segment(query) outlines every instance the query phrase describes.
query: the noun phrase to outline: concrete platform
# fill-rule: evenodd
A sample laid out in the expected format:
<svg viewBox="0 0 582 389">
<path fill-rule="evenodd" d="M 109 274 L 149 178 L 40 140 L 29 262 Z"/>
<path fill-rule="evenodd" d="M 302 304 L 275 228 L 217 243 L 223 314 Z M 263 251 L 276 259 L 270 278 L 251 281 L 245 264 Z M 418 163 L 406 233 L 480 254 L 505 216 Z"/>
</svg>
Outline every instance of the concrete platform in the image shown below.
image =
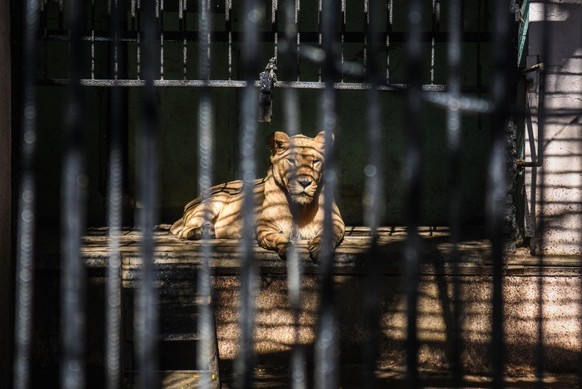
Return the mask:
<svg viewBox="0 0 582 389">
<path fill-rule="evenodd" d="M 419 366 L 422 380 L 429 386 L 446 387 L 451 385 L 451 355 L 455 331 L 461 331 L 464 384 L 469 387 L 486 387 L 491 385 L 492 354 L 491 349 L 493 281 L 489 242 L 481 235 L 471 231 L 458 246 L 461 260 L 457 268 L 450 262 L 452 249 L 447 228 L 423 228 L 418 307 Z M 527 387 L 537 382 L 536 371 L 539 350 L 543 350 L 545 387 L 575 387 L 582 343 L 580 256 L 533 257 L 525 248 L 507 254 L 502 281 L 507 383 L 511 386 Z M 340 350 L 339 363 L 342 387 L 361 387 L 362 359 L 366 336 L 366 298 L 374 293 L 380 303 L 377 340 L 378 360 L 376 371 L 379 387 L 403 387 L 406 352 L 406 314 L 403 253 L 406 231 L 402 228 L 384 228 L 380 230 L 379 249 L 373 259 L 367 256 L 370 238 L 367 228 L 348 228 L 345 240 L 337 250 L 334 271 L 335 291 L 334 300 Z M 257 387 L 289 387 L 289 366 L 294 352 L 299 349 L 305 354 L 306 383 L 312 383 L 314 366 L 313 347 L 318 318 L 319 266 L 308 258 L 304 244 L 299 247 L 304 273 L 301 285 L 301 313 L 297 321 L 289 305 L 286 263 L 273 253 L 255 246 L 254 251 L 260 271 L 256 303 L 256 329 Z M 236 240 L 214 240 L 212 257 L 214 310 L 223 387 L 230 387 L 239 345 L 240 251 Z M 200 263 L 200 242 L 180 241 L 167 232 L 168 226 L 161 226 L 155 234 L 155 261 L 159 268 L 196 268 Z M 102 278 L 108 259 L 106 229 L 92 229 L 85 238 L 82 252 L 92 278 Z M 120 239 L 124 287 L 135 287 L 141 262 L 138 231 L 125 229 Z M 371 260 L 380 261 L 377 288 L 370 292 L 369 268 Z M 454 308 L 459 308 L 460 323 L 455 323 Z M 460 301 L 454 302 L 454 288 L 459 290 Z"/>
</svg>

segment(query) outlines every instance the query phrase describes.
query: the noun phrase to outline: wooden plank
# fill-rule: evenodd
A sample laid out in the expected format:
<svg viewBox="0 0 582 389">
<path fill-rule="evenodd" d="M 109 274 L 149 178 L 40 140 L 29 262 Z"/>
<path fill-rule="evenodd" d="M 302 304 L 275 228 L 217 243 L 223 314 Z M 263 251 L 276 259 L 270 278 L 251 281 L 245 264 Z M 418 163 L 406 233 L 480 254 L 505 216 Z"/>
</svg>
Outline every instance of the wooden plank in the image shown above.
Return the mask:
<svg viewBox="0 0 582 389">
<path fill-rule="evenodd" d="M 200 383 L 202 371 L 196 370 L 163 370 L 158 372 L 158 374 L 161 379 L 162 387 L 165 389 L 194 389 L 200 387 Z M 125 383 L 124 387 L 136 387 L 136 383 L 135 380 L 137 376 L 137 372 L 126 372 L 124 379 Z M 211 372 L 210 371 L 211 379 L 211 383 L 210 388 L 217 389 L 220 387 L 217 375 Z"/>
</svg>

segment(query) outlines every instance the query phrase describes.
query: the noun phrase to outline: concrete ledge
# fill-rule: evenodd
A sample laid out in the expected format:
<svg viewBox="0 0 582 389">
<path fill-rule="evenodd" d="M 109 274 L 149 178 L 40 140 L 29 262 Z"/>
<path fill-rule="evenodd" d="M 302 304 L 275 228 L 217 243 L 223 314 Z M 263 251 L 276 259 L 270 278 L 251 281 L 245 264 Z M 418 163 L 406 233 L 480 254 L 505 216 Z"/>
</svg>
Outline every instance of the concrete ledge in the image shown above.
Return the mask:
<svg viewBox="0 0 582 389">
<path fill-rule="evenodd" d="M 456 276 L 448 262 L 451 250 L 446 229 L 422 229 L 423 261 L 420 271 L 418 312 L 419 364 L 425 378 L 429 380 L 450 377 L 450 355 L 455 328 L 459 328 L 463 344 L 462 357 L 464 371 L 468 378 L 487 383 L 491 368 L 492 284 L 489 241 L 475 237 L 463 240 L 459 247 L 462 263 Z M 503 278 L 504 318 L 507 376 L 514 382 L 534 382 L 538 345 L 543 344 L 544 370 L 559 375 L 575 372 L 579 364 L 581 341 L 580 308 L 581 304 L 580 257 L 533 257 L 523 248 L 506 256 L 506 266 Z M 389 386 L 402 379 L 406 353 L 406 321 L 405 288 L 401 253 L 406 234 L 404 229 L 385 229 L 381 230 L 380 249 L 375 260 L 382 260 L 378 288 L 370 292 L 366 264 L 369 239 L 364 228 L 352 228 L 339 248 L 334 269 L 336 321 L 340 339 L 340 367 L 342 372 L 352 371 L 352 375 L 342 378 L 342 386 L 351 388 L 349 381 L 361 365 L 365 336 L 366 311 L 363 303 L 371 293 L 376 293 L 380 303 L 378 350 L 379 354 L 377 374 L 381 382 Z M 261 269 L 256 302 L 256 348 L 258 373 L 285 387 L 289 381 L 288 368 L 293 350 L 299 346 L 306 354 L 307 369 L 313 368 L 313 345 L 318 318 L 319 267 L 306 257 L 305 247 L 301 246 L 304 274 L 301 287 L 302 311 L 297 322 L 288 301 L 286 264 L 274 254 L 256 247 L 255 254 Z M 238 242 L 227 240 L 214 240 L 211 265 L 214 272 L 213 289 L 219 353 L 223 371 L 221 376 L 228 377 L 232 374 L 232 365 L 238 353 L 239 335 L 240 268 Z M 156 234 L 155 261 L 159 269 L 193 269 L 200 264 L 200 242 L 183 242 L 168 234 L 167 227 L 163 226 Z M 139 253 L 139 232 L 126 230 L 121 238 L 124 286 L 134 288 L 138 280 L 141 261 Z M 107 230 L 95 229 L 85 238 L 83 254 L 92 275 L 100 278 L 107 263 Z M 454 287 L 459 287 L 460 323 L 454 323 Z M 556 377 L 553 382 L 563 382 Z"/>
</svg>

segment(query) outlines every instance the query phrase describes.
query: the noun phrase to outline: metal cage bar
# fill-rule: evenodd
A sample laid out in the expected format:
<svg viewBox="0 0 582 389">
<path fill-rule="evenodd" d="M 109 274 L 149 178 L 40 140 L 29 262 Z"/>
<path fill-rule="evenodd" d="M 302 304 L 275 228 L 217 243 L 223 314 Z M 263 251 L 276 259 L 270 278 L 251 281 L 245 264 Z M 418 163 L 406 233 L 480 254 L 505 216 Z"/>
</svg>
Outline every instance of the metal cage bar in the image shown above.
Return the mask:
<svg viewBox="0 0 582 389">
<path fill-rule="evenodd" d="M 293 335 L 294 343 L 289 368 L 291 372 L 289 385 L 293 389 L 304 389 L 308 387 L 307 366 L 305 347 L 300 343 L 301 335 L 301 315 L 303 310 L 302 303 L 303 295 L 302 290 L 304 267 L 303 263 L 296 248 L 296 242 L 293 241 L 289 248 L 287 256 L 287 289 L 289 306 L 292 311 L 293 321 Z M 279 72 L 283 80 L 291 80 L 298 77 L 298 60 L 294 55 L 297 51 L 298 28 L 297 23 L 297 7 L 298 3 L 294 0 L 282 0 L 282 20 L 284 27 L 284 32 L 280 46 L 281 50 Z M 299 133 L 301 123 L 298 92 L 293 88 L 284 89 L 284 121 L 286 131 L 291 137 Z M 296 214 L 296 209 L 292 209 L 292 214 Z"/>
<path fill-rule="evenodd" d="M 241 108 L 242 116 L 240 126 L 241 137 L 240 152 L 241 159 L 240 163 L 243 183 L 243 201 L 242 212 L 248 217 L 244 218 L 242 235 L 241 282 L 241 312 L 240 319 L 241 337 L 239 354 L 236 363 L 237 388 L 253 388 L 254 364 L 254 343 L 253 338 L 255 323 L 255 308 L 257 273 L 257 263 L 252 247 L 255 238 L 254 223 L 254 182 L 256 174 L 256 151 L 255 147 L 257 135 L 256 108 L 258 104 L 258 94 L 253 82 L 258 72 L 257 49 L 256 44 L 261 13 L 258 2 L 254 0 L 245 0 L 242 13 L 244 37 L 243 50 L 243 70 L 246 83 L 242 93 Z"/>
<path fill-rule="evenodd" d="M 199 306 L 198 336 L 202 339 L 197 354 L 197 369 L 201 372 L 199 387 L 203 389 L 210 388 L 212 380 L 210 370 L 212 353 L 214 346 L 214 326 L 212 312 L 212 291 L 210 262 L 212 255 L 211 237 L 208 229 L 204 229 L 202 239 L 202 263 L 197 275 L 197 296 L 202 302 Z M 207 87 L 202 89 L 198 109 L 199 167 L 199 186 L 201 193 L 206 193 L 210 196 L 209 189 L 212 183 L 213 165 L 214 128 L 213 123 L 214 110 L 210 94 L 210 89 Z M 212 26 L 210 0 L 200 0 L 198 5 L 199 9 L 199 26 L 201 35 L 208 38 L 202 41 L 199 48 L 199 76 L 201 80 L 208 80 L 210 76 L 211 63 L 210 38 L 210 33 Z M 204 223 L 210 223 L 210 207 L 208 201 L 204 201 L 205 205 Z"/>
<path fill-rule="evenodd" d="M 420 243 L 418 232 L 420 215 L 418 205 L 421 199 L 420 185 L 422 136 L 420 119 L 421 115 L 421 83 L 417 75 L 421 73 L 422 55 L 421 39 L 423 14 L 421 0 L 410 0 L 408 10 L 408 22 L 409 38 L 407 44 L 408 75 L 407 103 L 406 154 L 405 158 L 404 179 L 406 183 L 406 205 L 408 225 L 406 245 L 403 258 L 406 268 L 405 285 L 407 317 L 407 338 L 406 342 L 407 354 L 406 379 L 409 387 L 415 387 L 419 386 L 418 377 L 418 353 L 419 349 L 418 338 L 418 287 L 419 283 Z"/>
<path fill-rule="evenodd" d="M 461 214 L 462 189 L 460 177 L 461 171 L 461 164 L 460 160 L 462 121 L 459 101 L 461 97 L 461 82 L 459 74 L 461 70 L 461 46 L 462 2 L 458 0 L 451 0 L 449 6 L 449 21 L 448 26 L 450 37 L 447 50 L 448 68 L 448 93 L 453 104 L 448 104 L 446 121 L 447 129 L 447 144 L 450 162 L 450 194 L 451 198 L 450 209 L 450 240 L 453 245 L 451 259 L 453 266 L 452 321 L 449 333 L 452 334 L 450 358 L 453 372 L 453 381 L 456 387 L 461 387 L 463 380 L 463 368 L 462 364 L 463 344 L 463 338 L 461 321 L 462 313 L 461 290 L 459 275 L 461 257 L 459 251 L 461 228 L 460 218 Z"/>
<path fill-rule="evenodd" d="M 157 220 L 158 190 L 157 126 L 156 91 L 153 81 L 159 68 L 158 63 L 158 55 L 159 49 L 156 39 L 157 35 L 156 16 L 156 0 L 142 0 L 141 4 L 143 13 L 143 63 L 143 75 L 145 82 L 142 99 L 142 118 L 139 128 L 139 137 L 137 155 L 139 169 L 138 180 L 138 195 L 142 206 L 138 215 L 138 224 L 142 236 L 140 244 L 142 261 L 141 276 L 135 310 L 135 325 L 137 340 L 138 385 L 142 389 L 151 388 L 159 387 L 158 366 L 158 296 L 155 287 L 156 276 L 154 260 L 154 247 L 153 230 Z"/>
<path fill-rule="evenodd" d="M 545 217 L 540 217 L 536 228 L 540 230 L 538 244 L 540 248 L 538 259 L 538 267 L 539 265 L 537 285 L 538 290 L 537 331 L 536 366 L 535 372 L 537 380 L 537 385 L 540 387 L 544 386 L 544 381 L 546 374 L 546 359 L 544 347 L 546 336 L 546 327 L 544 324 L 544 309 L 545 271 L 544 267 L 545 263 L 545 232 L 547 228 Z M 539 193 L 540 215 L 544 215 L 545 202 L 546 198 L 547 181 L 546 171 L 543 167 L 544 149 L 544 137 L 545 125 L 548 113 L 545 102 L 546 78 L 543 71 L 539 74 L 540 80 L 539 92 L 540 96 L 538 104 L 538 152 L 537 161 L 532 161 L 533 168 L 532 179 L 536 181 L 539 167 L 540 180 Z M 550 23 L 543 23 L 541 38 L 541 57 L 544 62 L 548 60 L 550 47 L 549 44 L 553 31 Z M 549 10 L 547 3 L 543 3 L 543 19 L 547 20 Z M 582 383 L 582 369 L 578 370 L 578 383 Z M 535 158 L 535 154 L 531 156 Z"/>
<path fill-rule="evenodd" d="M 63 260 L 61 277 L 62 333 L 63 360 L 61 366 L 62 386 L 67 389 L 81 388 L 85 387 L 86 373 L 84 363 L 86 311 L 84 301 L 86 286 L 85 268 L 80 256 L 81 239 L 85 221 L 85 201 L 87 180 L 85 171 L 84 150 L 84 137 L 81 119 L 82 111 L 81 99 L 82 95 L 80 82 L 82 71 L 82 47 L 80 37 L 82 29 L 82 18 L 83 6 L 78 0 L 67 3 L 67 15 L 69 19 L 70 36 L 69 79 L 66 114 L 67 120 L 67 143 L 63 163 L 62 188 L 63 186 L 62 207 L 64 215 L 62 237 Z"/>
<path fill-rule="evenodd" d="M 120 241 L 123 209 L 122 205 L 124 176 L 123 172 L 122 123 L 122 91 L 120 87 L 112 88 L 110 105 L 112 120 L 109 149 L 108 168 L 108 185 L 107 189 L 109 234 L 108 238 L 109 260 L 107 270 L 106 293 L 107 297 L 106 314 L 106 336 L 107 340 L 105 354 L 106 385 L 108 389 L 116 389 L 120 387 L 122 380 L 122 368 L 121 364 L 122 342 L 121 287 L 122 283 L 121 268 Z M 121 29 L 121 11 L 125 2 L 121 0 L 112 0 L 111 8 L 112 28 L 114 36 L 112 60 L 113 78 L 118 79 L 120 71 L 119 66 L 122 53 L 119 37 Z"/>
<path fill-rule="evenodd" d="M 173 24 L 166 21 L 165 13 L 174 11 L 164 9 L 164 1 L 157 1 L 156 6 L 156 20 L 160 26 L 156 39 L 160 48 L 160 71 L 155 78 L 156 86 L 167 87 L 183 86 L 188 87 L 203 87 L 203 80 L 192 79 L 188 75 L 188 44 L 202 41 L 200 30 L 188 31 L 188 13 L 198 12 L 196 9 L 187 9 L 187 0 L 180 0 L 177 6 L 178 28 L 174 29 L 164 27 Z M 142 64 L 143 36 L 141 25 L 143 13 L 141 0 L 131 0 L 128 11 L 130 22 L 117 39 L 126 42 L 132 42 L 135 47 L 135 63 L 131 62 L 132 69 L 131 76 L 126 79 L 119 79 L 114 82 L 109 78 L 96 74 L 96 67 L 99 59 L 95 50 L 98 42 L 110 42 L 114 39 L 112 33 L 103 28 L 97 28 L 96 3 L 91 3 L 91 10 L 90 30 L 81 32 L 80 40 L 90 42 L 91 54 L 90 72 L 82 77 L 82 85 L 107 87 L 118 86 L 143 86 Z M 233 53 L 242 47 L 244 34 L 233 21 L 233 1 L 225 0 L 224 5 L 225 24 L 223 29 L 209 31 L 211 41 L 227 43 L 227 70 L 224 75 L 214 74 L 216 86 L 235 87 L 244 87 L 244 80 L 233 75 Z M 343 69 L 341 81 L 334 85 L 339 89 L 360 89 L 361 81 L 366 81 L 363 72 L 351 82 L 343 81 L 345 70 L 351 68 L 352 64 L 345 61 L 343 48 L 347 43 L 364 42 L 363 64 L 365 65 L 368 54 L 366 24 L 361 32 L 347 30 L 348 1 L 341 1 L 341 48 L 338 62 Z M 309 42 L 321 47 L 322 28 L 318 27 L 318 31 L 300 31 L 296 28 L 297 48 L 297 76 L 292 88 L 323 88 L 320 71 L 316 80 L 302 79 L 300 70 L 301 56 L 311 62 L 320 51 L 314 51 Z M 392 1 L 388 1 L 386 8 L 387 14 L 385 32 L 377 28 L 377 33 L 385 37 L 386 67 L 386 85 L 379 85 L 387 90 L 400 90 L 390 84 L 390 56 L 395 43 L 407 41 L 407 32 L 393 31 L 393 16 L 394 10 Z M 444 89 L 445 85 L 435 85 L 434 66 L 435 44 L 448 41 L 448 33 L 439 31 L 440 2 L 436 0 L 433 4 L 433 31 L 422 33 L 422 42 L 431 43 L 432 61 L 430 83 L 424 86 L 428 89 L 437 88 Z M 279 51 L 278 42 L 281 31 L 278 20 L 278 0 L 273 0 L 271 4 L 271 27 L 269 31 L 261 31 L 257 36 L 257 42 L 273 44 L 275 58 Z M 183 71 L 181 76 L 170 74 L 164 67 L 164 61 L 167 55 L 165 50 L 168 42 L 181 42 L 183 50 Z M 68 37 L 63 28 L 64 24 L 60 23 L 58 28 L 49 28 L 45 25 L 42 34 L 46 50 L 48 42 L 67 41 Z M 486 32 L 462 32 L 463 42 L 491 41 L 492 35 Z M 41 80 L 42 83 L 59 85 L 69 82 L 52 74 L 45 67 L 45 73 Z M 298 26 L 301 8 L 300 0 L 295 1 L 295 25 Z M 282 83 L 276 83 L 276 87 L 287 87 Z M 43 13 L 43 21 L 47 13 L 46 9 Z M 45 55 L 44 65 L 49 58 Z"/>
<path fill-rule="evenodd" d="M 367 44 L 369 49 L 368 59 L 366 65 L 367 82 L 371 85 L 367 93 L 367 141 L 369 153 L 368 160 L 364 170 L 366 177 L 366 184 L 364 198 L 365 223 L 370 229 L 371 242 L 366 258 L 366 265 L 368 269 L 366 275 L 366 299 L 364 303 L 364 314 L 366 318 L 365 328 L 366 332 L 364 349 L 363 354 L 364 370 L 362 379 L 363 387 L 372 388 L 377 386 L 375 374 L 379 352 L 381 300 L 377 292 L 380 286 L 380 279 L 381 265 L 378 259 L 378 228 L 382 223 L 381 212 L 384 208 L 383 171 L 382 154 L 379 146 L 382 142 L 383 134 L 381 122 L 381 97 L 377 87 L 382 80 L 379 63 L 380 59 L 378 55 L 381 43 L 378 35 L 373 32 L 380 30 L 380 0 L 368 0 L 367 4 L 366 21 L 368 32 Z"/>
<path fill-rule="evenodd" d="M 32 319 L 34 288 L 34 251 L 36 216 L 35 208 L 36 200 L 36 193 L 34 163 L 36 152 L 37 124 L 37 114 L 36 89 L 34 83 L 34 66 L 37 46 L 36 33 L 39 24 L 40 4 L 35 0 L 30 0 L 25 3 L 24 24 L 24 40 L 23 44 L 24 58 L 23 70 L 25 82 L 23 86 L 23 112 L 21 149 L 20 153 L 21 163 L 20 169 L 21 177 L 19 184 L 17 231 L 16 275 L 15 340 L 14 389 L 26 389 L 30 387 L 30 374 L 31 368 L 30 359 L 32 338 Z"/>
<path fill-rule="evenodd" d="M 493 5 L 494 17 L 494 44 L 496 48 L 494 56 L 495 71 L 492 82 L 493 111 L 492 116 L 492 141 L 488 173 L 487 212 L 492 245 L 493 279 L 492 306 L 492 334 L 491 343 L 493 359 L 493 384 L 498 387 L 504 386 L 505 345 L 504 336 L 504 300 L 503 295 L 504 239 L 503 234 L 505 219 L 505 211 L 507 204 L 507 144 L 505 138 L 507 129 L 511 100 L 507 86 L 510 80 L 509 75 L 512 63 L 510 52 L 510 14 L 506 3 L 502 0 L 496 0 Z"/>
<path fill-rule="evenodd" d="M 337 183 L 337 175 L 334 145 L 334 134 L 338 124 L 336 94 L 333 83 L 338 77 L 336 64 L 338 56 L 337 48 L 335 41 L 338 30 L 338 11 L 335 0 L 322 0 L 321 9 L 321 46 L 325 54 L 325 59 L 321 68 L 322 79 L 325 85 L 321 95 L 321 127 L 325 133 L 325 145 L 326 173 L 323 179 L 324 211 L 323 232 L 321 241 L 319 262 L 320 270 L 320 288 L 318 326 L 315 344 L 315 386 L 320 389 L 337 387 L 339 382 L 338 357 L 338 341 L 336 317 L 334 310 L 333 285 L 334 250 L 333 243 L 332 205 Z"/>
</svg>

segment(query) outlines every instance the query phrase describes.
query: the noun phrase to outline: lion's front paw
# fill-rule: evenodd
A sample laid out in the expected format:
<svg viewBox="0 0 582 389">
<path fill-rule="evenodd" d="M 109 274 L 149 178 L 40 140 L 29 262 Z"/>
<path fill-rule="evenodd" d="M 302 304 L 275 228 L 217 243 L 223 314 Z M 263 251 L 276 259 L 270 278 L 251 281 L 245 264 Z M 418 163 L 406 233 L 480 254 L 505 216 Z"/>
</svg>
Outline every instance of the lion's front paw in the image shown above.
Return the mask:
<svg viewBox="0 0 582 389">
<path fill-rule="evenodd" d="M 259 240 L 258 243 L 263 249 L 275 251 L 278 254 L 280 258 L 285 259 L 287 255 L 291 242 L 287 239 L 281 236 L 277 237 L 268 237 L 268 239 Z"/>
<path fill-rule="evenodd" d="M 215 233 L 214 225 L 210 222 L 206 222 L 199 227 L 194 228 L 190 230 L 186 231 L 184 238 L 191 240 L 199 240 L 205 237 L 211 238 L 215 238 L 216 234 Z"/>
<path fill-rule="evenodd" d="M 288 253 L 291 245 L 291 242 L 287 240 L 283 241 L 280 241 L 276 243 L 276 248 L 275 250 L 281 259 L 286 259 Z"/>
<path fill-rule="evenodd" d="M 319 258 L 320 252 L 321 237 L 316 237 L 314 238 L 308 242 L 308 251 L 311 259 L 315 261 Z"/>
</svg>

